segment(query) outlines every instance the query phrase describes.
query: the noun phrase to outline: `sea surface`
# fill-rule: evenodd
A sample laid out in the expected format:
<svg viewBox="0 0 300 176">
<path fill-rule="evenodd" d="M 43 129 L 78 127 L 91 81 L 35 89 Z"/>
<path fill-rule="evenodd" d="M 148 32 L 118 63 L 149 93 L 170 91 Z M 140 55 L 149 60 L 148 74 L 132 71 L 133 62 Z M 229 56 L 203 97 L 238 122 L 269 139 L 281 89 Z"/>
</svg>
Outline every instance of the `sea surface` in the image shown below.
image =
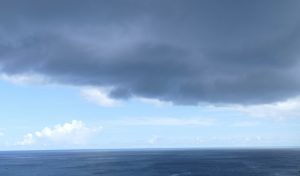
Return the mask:
<svg viewBox="0 0 300 176">
<path fill-rule="evenodd" d="M 239 150 L 235 149 L 201 150 L 185 150 L 128 150 L 120 151 L 94 150 L 52 151 L 29 151 L 7 152 L 0 152 L 0 176 L 95 176 L 99 175 L 110 176 L 300 176 L 300 149 L 247 149 Z"/>
</svg>

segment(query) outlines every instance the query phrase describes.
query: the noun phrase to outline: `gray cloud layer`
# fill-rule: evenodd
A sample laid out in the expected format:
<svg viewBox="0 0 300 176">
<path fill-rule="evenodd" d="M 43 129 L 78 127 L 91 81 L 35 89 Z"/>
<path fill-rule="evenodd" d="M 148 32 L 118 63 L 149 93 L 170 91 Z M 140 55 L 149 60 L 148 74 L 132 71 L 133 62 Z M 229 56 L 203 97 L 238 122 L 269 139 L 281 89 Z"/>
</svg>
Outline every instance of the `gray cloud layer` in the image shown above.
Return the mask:
<svg viewBox="0 0 300 176">
<path fill-rule="evenodd" d="M 0 68 L 2 73 L 11 74 L 36 73 L 48 76 L 54 81 L 64 84 L 104 86 L 114 86 L 111 97 L 118 98 L 128 98 L 133 95 L 170 101 L 180 104 L 195 104 L 200 102 L 217 103 L 233 103 L 250 104 L 270 102 L 281 100 L 298 95 L 300 91 L 299 67 L 300 41 L 300 1 L 294 0 L 229 0 L 225 1 L 203 0 L 166 0 L 162 1 L 144 0 L 79 1 L 75 0 L 43 1 L 11 1 L 1 1 L 0 10 Z"/>
</svg>

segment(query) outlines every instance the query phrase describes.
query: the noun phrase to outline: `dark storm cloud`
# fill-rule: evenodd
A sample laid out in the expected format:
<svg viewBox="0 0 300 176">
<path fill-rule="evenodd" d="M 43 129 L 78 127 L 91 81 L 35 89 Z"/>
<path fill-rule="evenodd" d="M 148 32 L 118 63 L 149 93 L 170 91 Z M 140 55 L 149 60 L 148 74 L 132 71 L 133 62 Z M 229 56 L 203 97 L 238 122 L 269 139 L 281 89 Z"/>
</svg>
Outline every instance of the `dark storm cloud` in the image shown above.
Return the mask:
<svg viewBox="0 0 300 176">
<path fill-rule="evenodd" d="M 225 1 L 203 0 L 174 0 L 154 1 L 142 0 L 81 1 L 73 0 L 45 1 L 0 1 L 0 64 L 1 72 L 7 74 L 37 73 L 50 77 L 52 81 L 64 84 L 101 86 L 111 86 L 115 88 L 109 95 L 115 98 L 129 98 L 133 96 L 140 96 L 169 101 L 180 104 L 195 104 L 200 102 L 217 103 L 237 103 L 246 104 L 271 102 L 285 99 L 300 94 L 299 68 L 300 44 L 300 1 L 294 0 L 277 1 L 273 0 L 229 0 Z"/>
</svg>

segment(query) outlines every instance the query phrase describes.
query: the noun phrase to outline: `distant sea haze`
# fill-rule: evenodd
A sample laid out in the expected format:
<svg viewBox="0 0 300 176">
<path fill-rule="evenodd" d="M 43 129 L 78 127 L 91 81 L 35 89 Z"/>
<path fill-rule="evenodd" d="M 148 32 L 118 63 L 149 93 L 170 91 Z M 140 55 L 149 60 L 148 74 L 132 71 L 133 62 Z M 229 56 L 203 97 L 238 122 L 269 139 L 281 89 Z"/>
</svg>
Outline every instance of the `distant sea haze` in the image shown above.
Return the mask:
<svg viewBox="0 0 300 176">
<path fill-rule="evenodd" d="M 104 150 L 52 151 L 27 151 L 5 152 L 0 152 L 0 176 L 96 176 L 100 175 L 111 176 L 300 176 L 300 149 L 236 149 L 188 150 L 181 149 L 179 150 Z"/>
</svg>

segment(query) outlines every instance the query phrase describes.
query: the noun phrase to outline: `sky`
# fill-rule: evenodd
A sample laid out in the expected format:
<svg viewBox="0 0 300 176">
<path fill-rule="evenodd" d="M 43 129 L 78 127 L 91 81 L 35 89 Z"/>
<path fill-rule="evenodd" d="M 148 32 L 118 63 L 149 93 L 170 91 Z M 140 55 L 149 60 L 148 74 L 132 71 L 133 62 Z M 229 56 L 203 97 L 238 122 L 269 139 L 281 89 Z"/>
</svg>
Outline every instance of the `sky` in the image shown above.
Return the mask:
<svg viewBox="0 0 300 176">
<path fill-rule="evenodd" d="M 0 150 L 98 149 L 147 148 L 188 148 L 233 147 L 300 147 L 300 47 L 300 0 L 226 0 L 191 0 L 187 1 L 179 0 L 124 0 L 100 1 L 88 0 L 84 1 L 74 0 L 47 1 L 33 0 L 23 1 L 3 0 L 0 7 Z"/>
</svg>

